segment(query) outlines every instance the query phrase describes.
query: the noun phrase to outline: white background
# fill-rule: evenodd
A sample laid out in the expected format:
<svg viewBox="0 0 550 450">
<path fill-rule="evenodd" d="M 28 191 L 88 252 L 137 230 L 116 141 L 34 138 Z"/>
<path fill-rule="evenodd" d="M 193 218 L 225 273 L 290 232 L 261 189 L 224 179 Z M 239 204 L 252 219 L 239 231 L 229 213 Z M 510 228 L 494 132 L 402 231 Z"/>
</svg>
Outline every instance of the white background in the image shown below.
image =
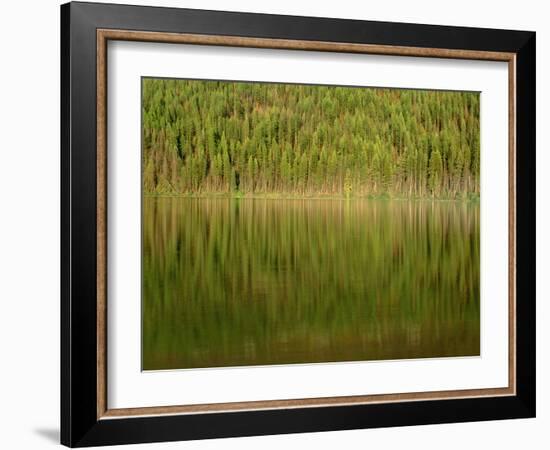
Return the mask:
<svg viewBox="0 0 550 450">
<path fill-rule="evenodd" d="M 508 70 L 506 62 L 450 60 L 369 55 L 356 55 L 264 49 L 245 49 L 129 42 L 113 42 L 108 45 L 108 184 L 108 312 L 108 408 L 115 408 L 320 397 L 504 387 L 508 385 L 508 200 Z M 140 152 L 141 106 L 141 75 L 169 77 L 209 78 L 325 84 L 466 90 L 481 91 L 481 357 L 423 359 L 322 364 L 303 364 L 194 370 L 141 371 L 141 156 Z"/>
<path fill-rule="evenodd" d="M 3 205 L 0 223 L 0 297 L 3 309 L 0 318 L 1 367 L 0 378 L 1 420 L 0 447 L 12 449 L 39 449 L 56 445 L 58 438 L 59 406 L 59 66 L 59 2 L 54 0 L 29 1 L 23 2 L 7 2 L 2 8 L 1 46 L 3 55 L 0 88 L 0 190 Z M 542 170 L 550 166 L 550 155 L 544 151 L 550 144 L 549 121 L 550 87 L 544 81 L 550 79 L 549 55 L 550 43 L 549 15 L 541 1 L 498 1 L 498 12 L 495 3 L 467 0 L 446 4 L 435 1 L 413 1 L 359 2 L 355 0 L 317 1 L 280 0 L 259 2 L 239 0 L 165 1 L 159 2 L 132 0 L 137 4 L 150 4 L 273 13 L 533 30 L 537 31 L 537 174 L 538 194 L 537 205 L 538 409 L 537 419 L 294 435 L 216 440 L 200 442 L 142 445 L 136 448 L 226 449 L 333 448 L 390 448 L 455 449 L 491 447 L 501 449 L 548 448 L 550 421 L 550 389 L 547 381 L 550 376 L 550 327 L 544 325 L 550 320 L 548 276 L 550 265 L 546 256 L 550 250 L 550 237 L 542 231 L 550 228 L 550 217 L 545 206 L 550 188 L 550 178 Z"/>
</svg>

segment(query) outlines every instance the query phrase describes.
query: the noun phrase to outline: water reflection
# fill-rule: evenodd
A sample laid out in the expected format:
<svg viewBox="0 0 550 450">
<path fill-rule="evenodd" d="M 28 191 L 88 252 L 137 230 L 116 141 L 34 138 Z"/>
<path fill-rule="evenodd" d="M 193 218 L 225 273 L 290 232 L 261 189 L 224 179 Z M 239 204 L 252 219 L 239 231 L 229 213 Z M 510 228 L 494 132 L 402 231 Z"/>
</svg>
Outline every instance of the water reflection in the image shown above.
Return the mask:
<svg viewBox="0 0 550 450">
<path fill-rule="evenodd" d="M 143 369 L 160 369 L 452 356 L 479 355 L 479 205 L 462 202 L 352 200 L 296 200 L 145 198 L 143 208 Z"/>
</svg>

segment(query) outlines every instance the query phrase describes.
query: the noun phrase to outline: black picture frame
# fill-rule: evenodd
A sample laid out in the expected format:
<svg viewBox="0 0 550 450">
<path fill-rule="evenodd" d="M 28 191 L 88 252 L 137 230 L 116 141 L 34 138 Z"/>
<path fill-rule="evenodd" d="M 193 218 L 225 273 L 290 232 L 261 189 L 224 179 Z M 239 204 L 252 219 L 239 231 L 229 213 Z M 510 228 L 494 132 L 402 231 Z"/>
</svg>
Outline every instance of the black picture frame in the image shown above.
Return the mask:
<svg viewBox="0 0 550 450">
<path fill-rule="evenodd" d="M 258 14 L 72 2 L 61 7 L 61 444 L 73 447 L 321 431 L 535 417 L 535 129 L 535 50 L 536 34 L 532 32 Z M 98 359 L 97 308 L 97 173 L 96 102 L 97 98 L 96 59 L 98 29 L 130 30 L 277 39 L 501 52 L 510 52 L 516 55 L 515 101 L 516 105 L 515 153 L 516 167 L 516 395 L 504 396 L 312 407 L 118 418 L 111 420 L 97 417 L 97 363 Z"/>
</svg>

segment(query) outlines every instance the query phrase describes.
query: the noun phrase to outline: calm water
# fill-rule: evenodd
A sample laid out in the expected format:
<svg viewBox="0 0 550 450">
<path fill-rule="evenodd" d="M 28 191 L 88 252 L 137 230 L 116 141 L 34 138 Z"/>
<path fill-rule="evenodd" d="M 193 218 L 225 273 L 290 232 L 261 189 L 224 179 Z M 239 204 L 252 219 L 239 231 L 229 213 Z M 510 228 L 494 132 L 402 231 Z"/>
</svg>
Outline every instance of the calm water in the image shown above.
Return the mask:
<svg viewBox="0 0 550 450">
<path fill-rule="evenodd" d="M 321 362 L 474 355 L 480 352 L 479 253 L 479 204 L 452 202 L 357 200 L 298 200 L 145 198 L 143 207 L 143 369 L 158 369 Z"/>
</svg>

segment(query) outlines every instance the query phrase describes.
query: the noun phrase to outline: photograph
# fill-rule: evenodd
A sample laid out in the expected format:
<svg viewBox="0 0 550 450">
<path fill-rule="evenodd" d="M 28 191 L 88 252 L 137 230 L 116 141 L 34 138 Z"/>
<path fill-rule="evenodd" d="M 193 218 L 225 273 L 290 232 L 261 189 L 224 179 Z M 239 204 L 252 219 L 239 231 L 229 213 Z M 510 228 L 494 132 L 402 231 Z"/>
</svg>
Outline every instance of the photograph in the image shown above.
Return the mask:
<svg viewBox="0 0 550 450">
<path fill-rule="evenodd" d="M 8 89 L 19 106 L 5 109 L 17 120 L 9 155 L 29 157 L 21 148 L 29 110 L 20 93 L 41 82 L 32 95 L 60 94 L 58 101 L 45 101 L 35 136 L 57 135 L 61 152 L 58 160 L 35 144 L 36 164 L 8 163 L 6 194 L 27 214 L 10 221 L 25 232 L 22 239 L 11 239 L 27 278 L 29 259 L 21 244 L 43 234 L 44 210 L 55 211 L 60 275 L 48 274 L 54 249 L 38 270 L 37 300 L 48 280 L 59 284 L 57 320 L 39 310 L 30 329 L 36 331 L 50 323 L 59 328 L 58 359 L 36 350 L 46 333 L 28 333 L 29 350 L 14 348 L 18 355 L 40 355 L 14 374 L 43 372 L 58 383 L 59 398 L 43 417 L 59 418 L 57 440 L 67 447 L 167 443 L 213 439 L 208 445 L 240 446 L 289 447 L 379 446 L 414 447 L 414 435 L 425 448 L 427 431 L 433 446 L 484 444 L 516 449 L 542 430 L 537 385 L 537 256 L 544 253 L 536 233 L 536 193 L 537 53 L 542 19 L 526 7 L 497 14 L 472 4 L 450 11 L 415 3 L 415 13 L 381 2 L 379 11 L 356 2 L 317 9 L 286 2 L 263 6 L 250 2 L 229 6 L 163 1 L 154 6 L 70 1 L 57 8 L 57 21 L 37 9 L 41 27 L 14 59 L 26 70 L 21 89 Z M 47 35 L 54 41 L 60 69 L 37 78 L 36 70 L 52 60 L 42 46 Z M 58 210 L 41 200 L 47 193 L 40 175 L 60 188 Z M 37 440 L 56 433 L 48 421 L 34 419 Z M 14 282 L 15 293 L 34 284 L 20 279 Z M 14 389 L 14 408 L 29 408 Z M 12 427 L 16 442 L 24 442 L 18 427 Z M 36 180 L 39 190 L 22 180 Z"/>
<path fill-rule="evenodd" d="M 480 92 L 476 92 L 219 80 L 141 77 L 142 234 L 142 370 L 156 370 L 480 356 Z"/>
</svg>

